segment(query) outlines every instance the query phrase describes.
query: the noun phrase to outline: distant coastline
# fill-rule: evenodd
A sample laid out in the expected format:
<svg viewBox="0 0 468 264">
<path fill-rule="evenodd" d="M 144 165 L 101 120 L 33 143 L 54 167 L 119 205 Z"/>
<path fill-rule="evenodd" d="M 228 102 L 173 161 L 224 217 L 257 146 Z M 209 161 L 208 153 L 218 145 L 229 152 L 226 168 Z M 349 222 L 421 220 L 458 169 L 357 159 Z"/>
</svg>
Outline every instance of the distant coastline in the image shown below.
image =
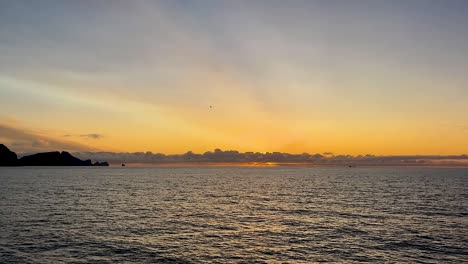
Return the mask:
<svg viewBox="0 0 468 264">
<path fill-rule="evenodd" d="M 59 151 L 39 153 L 25 156 L 18 159 L 17 154 L 9 149 L 4 145 L 0 143 L 0 166 L 7 166 L 11 167 L 18 166 L 109 166 L 108 162 L 96 162 L 94 163 L 90 160 L 82 160 L 73 156 L 69 153 L 65 151 L 59 152 Z"/>
</svg>

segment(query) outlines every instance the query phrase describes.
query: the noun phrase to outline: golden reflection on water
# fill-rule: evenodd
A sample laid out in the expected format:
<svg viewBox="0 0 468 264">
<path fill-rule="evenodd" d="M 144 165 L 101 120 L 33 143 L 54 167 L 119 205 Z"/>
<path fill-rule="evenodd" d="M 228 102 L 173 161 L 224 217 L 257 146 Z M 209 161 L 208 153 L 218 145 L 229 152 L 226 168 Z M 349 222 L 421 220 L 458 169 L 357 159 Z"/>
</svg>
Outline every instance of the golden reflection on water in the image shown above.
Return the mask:
<svg viewBox="0 0 468 264">
<path fill-rule="evenodd" d="M 61 263 L 79 259 L 84 262 L 185 263 L 303 263 L 324 262 L 345 263 L 366 261 L 376 263 L 390 262 L 403 263 L 425 261 L 429 257 L 438 263 L 463 263 L 466 233 L 466 169 L 373 168 L 248 167 L 192 167 L 58 168 L 2 168 L 0 191 L 0 224 L 5 225 L 0 236 L 0 263 L 24 262 L 24 255 L 41 263 Z"/>
</svg>

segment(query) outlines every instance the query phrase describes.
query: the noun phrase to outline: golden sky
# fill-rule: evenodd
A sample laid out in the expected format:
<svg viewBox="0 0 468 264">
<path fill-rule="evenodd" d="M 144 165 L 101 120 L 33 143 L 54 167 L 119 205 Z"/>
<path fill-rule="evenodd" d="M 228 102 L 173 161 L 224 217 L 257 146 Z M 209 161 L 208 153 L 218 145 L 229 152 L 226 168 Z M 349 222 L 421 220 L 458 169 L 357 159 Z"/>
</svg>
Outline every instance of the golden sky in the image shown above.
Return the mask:
<svg viewBox="0 0 468 264">
<path fill-rule="evenodd" d="M 61 148 L 69 150 L 148 151 L 167 153 L 202 152 L 216 148 L 244 151 L 274 151 L 291 152 L 394 155 L 399 154 L 463 154 L 468 152 L 468 30 L 465 4 L 456 1 L 420 2 L 393 1 L 389 3 L 370 1 L 351 2 L 343 1 L 204 2 L 166 1 L 149 2 L 111 1 L 84 5 L 80 2 L 23 4 L 12 1 L 0 4 L 0 140 L 20 151 Z"/>
</svg>

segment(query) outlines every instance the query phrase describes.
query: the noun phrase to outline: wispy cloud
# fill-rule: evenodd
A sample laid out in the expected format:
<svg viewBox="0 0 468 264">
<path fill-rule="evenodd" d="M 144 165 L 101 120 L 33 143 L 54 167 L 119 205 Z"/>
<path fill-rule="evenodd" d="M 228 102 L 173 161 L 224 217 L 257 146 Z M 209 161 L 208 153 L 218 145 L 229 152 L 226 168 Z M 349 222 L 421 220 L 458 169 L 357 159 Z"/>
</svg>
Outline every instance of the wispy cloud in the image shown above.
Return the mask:
<svg viewBox="0 0 468 264">
<path fill-rule="evenodd" d="M 97 140 L 102 138 L 103 136 L 100 134 L 93 133 L 91 134 L 83 134 L 79 136 L 82 137 L 83 137 L 91 139 L 95 139 Z"/>
<path fill-rule="evenodd" d="M 66 140 L 62 140 L 49 137 L 35 131 L 30 131 L 24 128 L 16 127 L 10 125 L 0 124 L 0 142 L 10 147 L 16 152 L 21 153 L 26 153 L 39 152 L 53 150 L 82 151 L 90 151 L 95 150 L 94 148 L 81 144 Z"/>
<path fill-rule="evenodd" d="M 103 136 L 104 135 L 95 133 L 91 133 L 89 134 L 82 134 L 78 135 L 66 134 L 62 136 L 65 137 L 78 137 L 92 139 L 98 140 L 103 138 Z"/>
</svg>

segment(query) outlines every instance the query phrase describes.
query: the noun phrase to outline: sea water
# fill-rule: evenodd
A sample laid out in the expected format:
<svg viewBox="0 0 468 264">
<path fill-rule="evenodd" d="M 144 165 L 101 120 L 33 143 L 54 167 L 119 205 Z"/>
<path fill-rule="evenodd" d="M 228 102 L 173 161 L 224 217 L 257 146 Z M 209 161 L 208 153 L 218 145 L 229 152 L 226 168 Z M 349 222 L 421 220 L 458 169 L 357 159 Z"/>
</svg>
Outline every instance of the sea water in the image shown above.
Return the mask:
<svg viewBox="0 0 468 264">
<path fill-rule="evenodd" d="M 373 262 L 468 263 L 468 169 L 425 168 L 331 168 L 282 167 L 27 167 L 17 168 L 0 168 L 0 263 L 251 263 Z"/>
</svg>

